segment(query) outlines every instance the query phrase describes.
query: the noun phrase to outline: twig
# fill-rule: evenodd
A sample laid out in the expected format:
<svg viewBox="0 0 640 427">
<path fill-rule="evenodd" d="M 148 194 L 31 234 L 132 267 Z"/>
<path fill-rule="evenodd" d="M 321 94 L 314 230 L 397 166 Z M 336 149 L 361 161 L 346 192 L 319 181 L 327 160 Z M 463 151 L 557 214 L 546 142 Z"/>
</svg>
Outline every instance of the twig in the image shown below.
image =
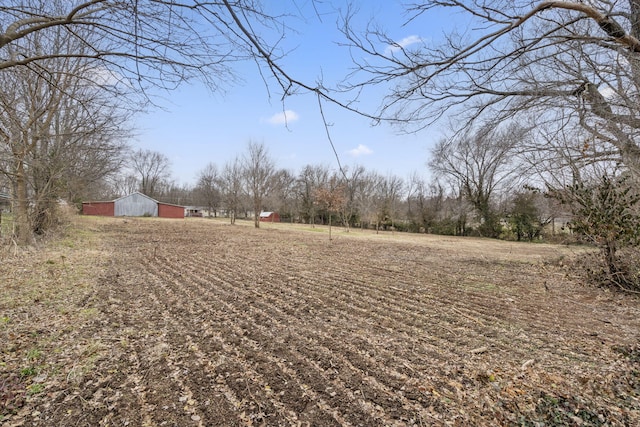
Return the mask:
<svg viewBox="0 0 640 427">
<path fill-rule="evenodd" d="M 464 317 L 474 321 L 476 322 L 482 326 L 484 326 L 484 323 L 478 319 L 464 313 L 460 311 L 454 307 L 450 308 L 455 312 Z"/>
<path fill-rule="evenodd" d="M 412 367 L 406 362 L 402 362 L 402 365 L 409 369 L 410 371 L 415 372 L 415 369 Z"/>
<path fill-rule="evenodd" d="M 441 328 L 445 330 L 453 335 L 457 337 L 459 335 L 451 329 L 447 327 L 441 325 L 437 325 Z"/>
<path fill-rule="evenodd" d="M 480 354 L 485 352 L 488 351 L 488 347 L 487 346 L 483 346 L 478 348 L 470 350 L 469 353 L 472 354 Z"/>
<path fill-rule="evenodd" d="M 521 369 L 524 370 L 531 365 L 535 363 L 535 359 L 529 359 L 522 364 Z"/>
</svg>

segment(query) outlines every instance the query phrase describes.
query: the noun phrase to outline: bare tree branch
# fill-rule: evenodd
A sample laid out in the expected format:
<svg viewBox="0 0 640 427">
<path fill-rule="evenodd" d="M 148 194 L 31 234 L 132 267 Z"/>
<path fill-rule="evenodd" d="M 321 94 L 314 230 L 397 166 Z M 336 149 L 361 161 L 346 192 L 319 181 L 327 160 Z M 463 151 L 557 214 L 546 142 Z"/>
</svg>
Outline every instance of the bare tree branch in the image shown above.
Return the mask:
<svg viewBox="0 0 640 427">
<path fill-rule="evenodd" d="M 385 86 L 389 91 L 373 115 L 401 126 L 408 132 L 418 131 L 452 115 L 460 128 L 484 121 L 493 122 L 537 116 L 543 122 L 552 110 L 560 111 L 566 126 L 581 126 L 599 131 L 595 135 L 604 147 L 615 147 L 628 167 L 640 171 L 640 151 L 637 139 L 640 135 L 640 112 L 638 100 L 640 93 L 640 5 L 635 0 L 622 0 L 614 2 L 501 0 L 484 1 L 426 0 L 409 6 L 410 22 L 414 23 L 437 10 L 461 14 L 469 20 L 469 29 L 463 33 L 452 31 L 439 43 L 422 40 L 410 46 L 401 46 L 372 24 L 363 34 L 354 27 L 352 15 L 345 16 L 343 30 L 356 67 L 342 88 L 357 97 L 372 87 Z"/>
</svg>

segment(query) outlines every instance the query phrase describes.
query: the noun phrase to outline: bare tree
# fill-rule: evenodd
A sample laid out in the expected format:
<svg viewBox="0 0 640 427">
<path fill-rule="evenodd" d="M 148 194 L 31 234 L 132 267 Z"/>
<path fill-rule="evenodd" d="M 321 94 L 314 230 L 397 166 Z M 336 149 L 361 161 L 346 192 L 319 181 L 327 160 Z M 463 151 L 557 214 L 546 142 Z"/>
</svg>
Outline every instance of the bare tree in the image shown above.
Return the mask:
<svg viewBox="0 0 640 427">
<path fill-rule="evenodd" d="M 492 203 L 497 191 L 506 191 L 506 186 L 513 185 L 518 175 L 515 158 L 516 149 L 526 131 L 521 128 L 512 126 L 505 129 L 498 129 L 491 127 L 486 127 L 478 130 L 474 129 L 449 139 L 445 139 L 438 143 L 432 153 L 432 158 L 429 163 L 430 168 L 439 176 L 450 178 L 467 201 L 472 204 L 480 218 L 481 224 L 479 230 L 482 235 L 489 237 L 497 237 L 499 233 L 499 218 Z"/>
<path fill-rule="evenodd" d="M 270 157 L 267 148 L 261 143 L 249 142 L 246 152 L 242 159 L 242 165 L 246 191 L 251 200 L 254 213 L 254 226 L 258 229 L 260 225 L 259 216 L 263 207 L 263 200 L 268 193 L 271 187 L 273 174 L 275 173 L 275 166 L 273 161 Z"/>
<path fill-rule="evenodd" d="M 360 185 L 360 181 L 366 176 L 366 171 L 364 167 L 360 166 L 356 166 L 352 168 L 343 167 L 340 180 L 343 182 L 345 197 L 344 203 L 342 203 L 341 215 L 342 215 L 343 222 L 348 232 L 351 225 L 352 227 L 358 216 L 358 210 L 356 198 L 357 192 Z"/>
<path fill-rule="evenodd" d="M 74 56 L 101 59 L 105 68 L 139 87 L 150 85 L 172 88 L 189 77 L 198 77 L 215 88 L 222 81 L 231 77 L 230 62 L 254 57 L 259 54 L 250 51 L 253 43 L 265 42 L 261 38 L 249 39 L 250 33 L 244 34 L 243 27 L 276 29 L 280 19 L 263 11 L 260 5 L 252 1 L 206 3 L 167 0 L 124 2 L 115 2 L 107 0 L 88 0 L 77 2 L 62 0 L 6 0 L 0 8 L 0 48 L 5 53 L 0 58 L 0 70 L 20 66 L 35 69 L 43 59 Z M 61 28 L 89 46 L 92 51 L 80 53 L 70 49 L 41 51 L 37 53 L 24 51 L 22 42 L 33 35 L 53 28 Z M 96 37 L 86 41 L 82 33 L 87 29 Z"/>
<path fill-rule="evenodd" d="M 114 197 L 121 197 L 130 194 L 139 190 L 139 182 L 137 177 L 132 173 L 127 173 L 127 170 L 124 170 L 120 173 L 115 176 L 110 180 L 111 194 Z"/>
<path fill-rule="evenodd" d="M 456 114 L 458 124 L 464 126 L 476 121 L 499 122 L 509 118 L 531 120 L 537 125 L 553 122 L 559 127 L 580 127 L 590 132 L 590 142 L 601 152 L 615 152 L 620 161 L 633 170 L 640 171 L 640 148 L 637 142 L 640 130 L 640 110 L 637 98 L 640 91 L 640 3 L 635 0 L 601 1 L 571 1 L 493 0 L 487 1 L 429 0 L 408 5 L 408 20 L 415 22 L 439 10 L 463 17 L 466 27 L 464 31 L 453 30 L 441 41 L 420 40 L 410 45 L 398 43 L 374 25 L 363 35 L 355 29 L 350 15 L 345 20 L 344 32 L 352 48 L 363 53 L 363 60 L 358 62 L 360 81 L 351 80 L 346 86 L 359 92 L 370 86 L 389 85 L 392 89 L 375 115 L 417 129 L 430 125 L 447 114 Z"/>
<path fill-rule="evenodd" d="M 139 178 L 139 191 L 148 196 L 154 198 L 159 197 L 162 193 L 162 188 L 169 180 L 171 175 L 170 166 L 170 160 L 163 154 L 159 152 L 147 149 L 139 149 L 132 154 L 131 159 L 131 167 L 134 173 Z"/>
<path fill-rule="evenodd" d="M 84 187 L 101 179 L 119 168 L 125 147 L 121 140 L 128 134 L 126 123 L 130 117 L 125 98 L 119 99 L 107 95 L 103 86 L 85 77 L 96 71 L 96 64 L 76 57 L 62 57 L 39 60 L 38 73 L 20 66 L 0 72 L 0 80 L 3 90 L 0 94 L 0 149 L 7 158 L 2 164 L 2 173 L 12 181 L 18 238 L 21 243 L 28 243 L 33 232 L 41 234 L 55 221 L 58 198 L 66 197 L 73 199 L 84 192 Z M 62 44 L 73 45 L 74 40 L 61 31 L 51 33 L 38 33 L 23 43 L 33 52 Z M 79 53 L 87 46 L 74 45 Z"/>
<path fill-rule="evenodd" d="M 192 204 L 193 200 L 193 188 L 188 184 L 179 184 L 174 181 L 166 181 L 163 187 L 161 194 L 159 198 L 164 202 L 182 206 Z"/>
<path fill-rule="evenodd" d="M 295 212 L 295 203 L 296 195 L 295 191 L 296 183 L 296 178 L 294 174 L 288 170 L 284 169 L 280 169 L 273 174 L 271 188 L 272 190 L 269 197 L 269 202 L 271 206 L 277 206 L 280 213 L 280 218 L 287 218 L 292 222 Z"/>
<path fill-rule="evenodd" d="M 359 212 L 360 224 L 361 228 L 369 227 L 370 223 L 376 223 L 375 206 L 375 201 L 376 189 L 380 181 L 380 177 L 375 171 L 369 171 L 364 173 L 356 182 L 355 188 L 354 199 L 356 205 Z"/>
<path fill-rule="evenodd" d="M 198 180 L 195 188 L 195 192 L 200 203 L 208 208 L 209 217 L 213 211 L 214 216 L 217 216 L 217 210 L 219 206 L 221 198 L 221 192 L 219 186 L 220 177 L 216 163 L 210 162 L 198 173 Z"/>
<path fill-rule="evenodd" d="M 235 224 L 238 212 L 242 209 L 243 187 L 243 171 L 241 159 L 237 157 L 234 159 L 226 163 L 219 177 L 219 182 L 223 201 L 226 212 L 230 219 L 231 224 Z"/>
<path fill-rule="evenodd" d="M 118 81 L 139 89 L 146 95 L 149 88 L 173 89 L 186 80 L 198 78 L 214 90 L 236 80 L 233 68 L 234 63 L 247 60 L 255 62 L 264 81 L 274 85 L 284 98 L 304 90 L 322 99 L 339 104 L 337 100 L 332 98 L 320 79 L 312 83 L 307 83 L 291 74 L 282 63 L 290 48 L 282 45 L 288 33 L 296 31 L 290 24 L 303 13 L 296 0 L 289 0 L 291 12 L 282 12 L 282 6 L 251 0 L 222 0 L 218 2 L 200 2 L 188 0 L 146 0 L 132 1 L 88 0 L 73 2 L 62 0 L 6 0 L 0 7 L 0 70 L 21 66 L 36 69 L 40 60 L 55 57 L 86 57 L 102 61 L 105 70 Z M 53 28 L 62 28 L 90 48 L 91 52 L 80 54 L 72 49 L 46 50 L 36 53 L 22 51 L 22 41 L 37 33 Z M 88 29 L 97 39 L 87 40 L 80 34 L 80 29 Z M 320 21 L 319 2 L 314 0 L 314 11 Z M 343 103 L 343 107 L 353 111 L 350 105 Z"/>
<path fill-rule="evenodd" d="M 35 98 L 20 105 L 29 103 L 36 108 L 20 110 L 12 107 L 3 119 L 0 134 L 3 144 L 14 145 L 19 141 L 20 130 L 14 119 L 26 118 L 30 123 L 29 135 L 38 136 L 30 142 L 23 141 L 24 147 L 29 149 L 45 128 L 50 136 L 57 130 L 50 127 L 60 107 L 53 104 L 65 97 L 74 98 L 71 88 L 60 84 L 62 76 L 86 83 L 92 82 L 111 94 L 111 100 L 121 99 L 121 106 L 127 104 L 130 112 L 137 112 L 151 99 L 152 89 L 169 90 L 192 78 L 198 78 L 214 90 L 220 86 L 234 81 L 233 65 L 236 61 L 255 60 L 265 83 L 274 81 L 284 98 L 302 87 L 323 97 L 320 83 L 309 86 L 291 77 L 279 64 L 286 51 L 279 45 L 290 28 L 286 22 L 291 16 L 280 12 L 270 13 L 262 3 L 250 0 L 211 2 L 197 2 L 177 0 L 151 0 L 129 1 L 89 0 L 70 2 L 63 0 L 7 0 L 0 4 L 0 72 L 4 76 L 12 76 L 18 81 L 39 81 L 37 91 L 28 94 Z M 25 159 L 15 162 L 13 157 L 8 163 L 16 166 L 11 173 L 14 180 L 16 212 L 26 212 L 31 204 L 26 182 Z M 31 226 L 26 214 L 17 214 L 17 226 L 26 234 Z M 103 99 L 82 100 L 85 105 L 92 104 L 92 112 L 109 104 Z M 2 93 L 2 104 L 9 107 L 16 102 L 15 96 Z M 51 165 L 42 163 L 46 156 L 38 156 L 42 171 L 52 171 Z M 54 98 L 46 99 L 41 92 L 47 84 Z M 26 151 L 19 148 L 6 150 L 13 156 Z M 117 128 L 120 116 L 112 116 L 113 129 Z M 61 68 L 69 63 L 77 64 L 75 69 Z M 144 183 L 144 192 L 155 193 Z M 3 83 L 3 89 L 13 85 Z M 85 139 L 86 134 L 76 130 Z"/>
<path fill-rule="evenodd" d="M 442 215 L 445 201 L 445 192 L 441 183 L 436 180 L 432 182 L 426 181 L 424 177 L 415 172 L 408 178 L 406 191 L 407 195 L 407 218 L 415 231 L 432 232 L 435 224 L 442 219 Z"/>
<path fill-rule="evenodd" d="M 374 188 L 374 199 L 376 226 L 377 233 L 381 226 L 387 227 L 387 224 L 393 231 L 397 212 L 404 188 L 404 181 L 399 177 L 390 173 L 387 177 L 379 176 Z"/>
</svg>

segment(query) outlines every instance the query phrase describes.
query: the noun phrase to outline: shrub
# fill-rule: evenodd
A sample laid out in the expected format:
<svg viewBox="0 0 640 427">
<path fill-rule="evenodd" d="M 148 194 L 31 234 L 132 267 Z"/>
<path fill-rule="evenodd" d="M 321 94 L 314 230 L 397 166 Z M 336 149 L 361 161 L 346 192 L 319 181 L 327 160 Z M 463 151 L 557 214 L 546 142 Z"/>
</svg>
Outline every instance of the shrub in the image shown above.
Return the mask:
<svg viewBox="0 0 640 427">
<path fill-rule="evenodd" d="M 636 248 L 640 242 L 640 218 L 638 214 L 640 195 L 629 181 L 629 176 L 610 177 L 605 175 L 600 179 L 590 183 L 581 182 L 561 190 L 550 191 L 550 196 L 556 198 L 571 209 L 573 218 L 568 226 L 586 241 L 599 247 L 604 270 L 598 271 L 597 265 L 591 269 L 591 277 L 600 277 L 602 284 L 613 284 L 622 289 L 636 292 L 640 291 L 637 260 L 636 251 L 618 252 L 623 248 Z"/>
</svg>

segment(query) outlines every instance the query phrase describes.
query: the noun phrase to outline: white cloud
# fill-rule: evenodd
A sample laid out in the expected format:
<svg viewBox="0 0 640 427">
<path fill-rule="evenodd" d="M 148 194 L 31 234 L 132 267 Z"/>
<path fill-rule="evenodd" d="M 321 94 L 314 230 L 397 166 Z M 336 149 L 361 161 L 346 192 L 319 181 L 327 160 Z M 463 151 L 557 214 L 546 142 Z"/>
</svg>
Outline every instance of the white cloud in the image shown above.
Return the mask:
<svg viewBox="0 0 640 427">
<path fill-rule="evenodd" d="M 348 155 L 349 154 L 354 157 L 357 157 L 365 155 L 369 155 L 373 153 L 371 149 L 366 146 L 362 144 L 359 144 L 357 148 L 348 151 Z"/>
<path fill-rule="evenodd" d="M 390 54 L 394 53 L 411 45 L 422 42 L 422 40 L 419 36 L 415 35 L 411 35 L 406 37 L 399 41 L 387 46 L 385 50 L 385 54 Z"/>
<path fill-rule="evenodd" d="M 285 111 L 275 114 L 265 120 L 268 123 L 275 125 L 289 124 L 294 122 L 299 119 L 299 114 L 292 110 L 285 110 Z"/>
</svg>

